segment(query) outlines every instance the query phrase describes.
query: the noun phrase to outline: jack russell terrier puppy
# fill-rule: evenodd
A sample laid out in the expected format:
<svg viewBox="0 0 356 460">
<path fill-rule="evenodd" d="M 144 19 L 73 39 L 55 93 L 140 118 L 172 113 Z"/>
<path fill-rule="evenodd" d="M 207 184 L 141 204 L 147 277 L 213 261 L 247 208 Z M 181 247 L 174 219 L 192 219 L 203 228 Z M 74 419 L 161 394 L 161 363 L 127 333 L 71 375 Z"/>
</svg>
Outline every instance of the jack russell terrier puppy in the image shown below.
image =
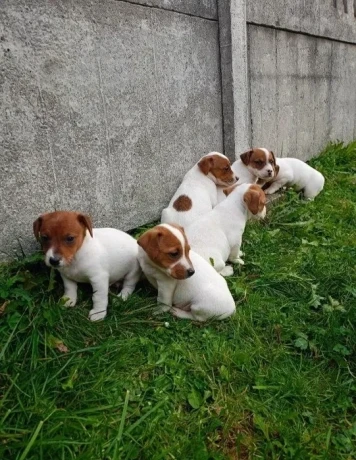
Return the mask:
<svg viewBox="0 0 356 460">
<path fill-rule="evenodd" d="M 123 286 L 119 295 L 124 301 L 132 293 L 140 277 L 141 272 L 137 258 L 138 250 L 136 240 L 128 234 L 113 228 L 93 228 L 89 217 L 80 213 L 68 211 L 57 211 L 41 215 L 33 224 L 33 229 L 36 239 L 40 242 L 45 255 L 45 262 L 47 266 L 58 269 L 64 284 L 64 297 L 66 306 L 74 306 L 77 301 L 77 282 L 90 283 L 93 289 L 93 307 L 89 313 L 90 320 L 95 321 L 105 318 L 107 312 L 109 285 L 123 279 Z"/>
<path fill-rule="evenodd" d="M 281 188 L 285 186 L 289 186 L 294 188 L 298 191 L 303 190 L 304 197 L 309 200 L 313 200 L 323 189 L 325 180 L 324 176 L 318 171 L 299 159 L 293 158 L 277 158 L 277 173 L 272 179 L 265 179 L 266 183 L 262 186 L 266 194 L 272 194 L 276 192 Z"/>
<path fill-rule="evenodd" d="M 161 223 L 175 223 L 184 227 L 194 221 L 198 217 L 210 211 L 217 203 L 217 185 L 229 186 L 235 183 L 237 179 L 232 171 L 230 162 L 227 157 L 217 152 L 211 152 L 200 159 L 198 163 L 186 173 L 181 184 L 171 200 L 167 208 L 163 209 L 161 219 Z"/>
<path fill-rule="evenodd" d="M 244 184 L 256 184 L 259 179 L 263 179 L 265 181 L 270 180 L 275 177 L 278 171 L 276 164 L 276 160 L 273 152 L 263 148 L 254 148 L 240 155 L 240 159 L 236 160 L 232 165 L 232 169 L 234 173 L 238 178 L 237 185 Z M 224 187 L 218 187 L 218 201 L 220 202 L 224 200 L 225 196 L 223 191 Z"/>
<path fill-rule="evenodd" d="M 247 220 L 251 215 L 260 218 L 264 218 L 266 214 L 266 198 L 264 193 L 259 185 L 251 184 L 243 184 L 241 185 L 234 185 L 224 190 L 224 192 L 227 197 L 211 211 L 198 219 L 185 229 L 186 234 L 192 248 L 196 252 L 206 260 L 212 264 L 217 272 L 224 276 L 229 276 L 233 274 L 233 267 L 224 265 L 227 260 L 233 263 L 245 264 L 241 258 L 242 254 L 240 250 L 243 234 Z"/>
<path fill-rule="evenodd" d="M 226 318 L 235 312 L 236 307 L 226 282 L 214 269 L 211 265 L 195 252 L 191 251 L 186 237 L 183 228 L 173 224 L 161 224 L 147 231 L 138 239 L 139 251 L 138 257 L 142 270 L 151 284 L 158 289 L 158 305 L 157 313 L 169 311 L 178 318 L 189 319 L 203 322 L 211 318 L 222 319 Z"/>
</svg>

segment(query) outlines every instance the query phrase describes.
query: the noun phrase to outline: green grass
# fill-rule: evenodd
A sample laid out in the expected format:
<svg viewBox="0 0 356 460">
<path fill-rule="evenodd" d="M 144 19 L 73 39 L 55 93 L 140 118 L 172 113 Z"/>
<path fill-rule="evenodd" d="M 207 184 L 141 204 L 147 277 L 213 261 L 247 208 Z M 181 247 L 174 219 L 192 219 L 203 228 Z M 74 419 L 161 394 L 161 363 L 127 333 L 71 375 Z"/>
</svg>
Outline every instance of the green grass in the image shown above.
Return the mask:
<svg viewBox="0 0 356 460">
<path fill-rule="evenodd" d="M 310 163 L 326 175 L 326 188 L 314 202 L 305 202 L 292 190 L 270 211 L 265 222 L 249 224 L 244 236 L 245 265 L 228 282 L 238 306 L 237 314 L 229 320 L 202 325 L 173 319 L 169 314 L 155 318 L 151 313 L 156 293 L 145 283 L 129 301 L 124 303 L 112 295 L 108 318 L 100 323 L 90 323 L 87 318 L 91 303 L 89 286 L 80 287 L 80 303 L 75 309 L 65 309 L 58 300 L 63 293 L 60 279 L 46 268 L 39 255 L 0 268 L 0 459 L 199 459 L 351 459 L 356 457 L 356 360 L 356 142 L 347 146 L 333 145 Z"/>
</svg>

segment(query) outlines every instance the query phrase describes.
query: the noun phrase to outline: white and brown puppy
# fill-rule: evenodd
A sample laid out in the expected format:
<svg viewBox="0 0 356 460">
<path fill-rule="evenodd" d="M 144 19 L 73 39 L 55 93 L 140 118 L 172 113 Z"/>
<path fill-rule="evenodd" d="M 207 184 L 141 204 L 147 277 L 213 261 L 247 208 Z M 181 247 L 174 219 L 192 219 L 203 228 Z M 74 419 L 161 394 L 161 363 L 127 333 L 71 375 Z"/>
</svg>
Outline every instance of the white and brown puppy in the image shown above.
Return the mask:
<svg viewBox="0 0 356 460">
<path fill-rule="evenodd" d="M 253 148 L 241 154 L 239 159 L 232 164 L 232 169 L 234 173 L 238 178 L 237 185 L 244 184 L 256 184 L 259 179 L 263 179 L 264 181 L 273 179 L 276 175 L 278 171 L 278 168 L 276 164 L 276 160 L 273 152 L 263 148 Z M 224 201 L 225 197 L 223 191 L 225 187 L 219 187 L 218 194 L 218 202 Z"/>
<path fill-rule="evenodd" d="M 175 223 L 179 225 L 185 226 L 192 222 L 198 217 L 211 210 L 217 203 L 217 185 L 229 186 L 236 182 L 236 178 L 231 168 L 231 164 L 227 157 L 217 152 L 212 152 L 200 159 L 198 163 L 186 173 L 181 184 L 171 200 L 167 208 L 163 209 L 161 219 L 161 223 Z"/>
<path fill-rule="evenodd" d="M 161 224 L 146 232 L 138 239 L 139 251 L 139 262 L 144 273 L 151 284 L 158 289 L 158 312 L 170 311 L 175 317 L 200 321 L 205 321 L 211 318 L 223 319 L 235 313 L 235 303 L 230 293 L 226 281 L 214 269 L 211 265 L 195 252 L 191 251 L 186 237 L 183 228 L 175 225 Z"/>
<path fill-rule="evenodd" d="M 243 234 L 247 220 L 251 215 L 258 218 L 264 218 L 266 214 L 266 198 L 264 193 L 259 185 L 253 184 L 243 184 L 241 185 L 234 185 L 224 190 L 227 197 L 211 211 L 197 220 L 185 229 L 186 234 L 192 249 L 200 255 L 207 261 L 213 264 L 215 270 L 224 276 L 229 276 L 233 274 L 233 267 L 224 265 L 226 261 L 243 264 L 241 257 L 242 254 L 240 250 Z"/>
<path fill-rule="evenodd" d="M 123 279 L 123 286 L 119 295 L 124 301 L 132 293 L 140 277 L 141 272 L 137 258 L 138 250 L 136 240 L 124 232 L 111 228 L 93 228 L 89 217 L 80 213 L 68 211 L 57 211 L 41 215 L 33 224 L 33 228 L 36 239 L 40 241 L 44 252 L 46 265 L 56 268 L 60 272 L 64 285 L 64 297 L 67 306 L 75 306 L 77 299 L 77 282 L 90 283 L 93 289 L 93 307 L 89 313 L 89 318 L 93 321 L 103 319 L 106 315 L 107 310 L 109 285 Z"/>
<path fill-rule="evenodd" d="M 268 181 L 262 186 L 266 194 L 272 194 L 276 192 L 281 188 L 285 186 L 289 186 L 294 188 L 298 191 L 302 190 L 305 198 L 311 200 L 313 200 L 323 189 L 325 180 L 324 176 L 318 171 L 299 159 L 293 158 L 277 158 L 277 166 L 278 170 L 277 175 L 270 179 L 264 179 Z"/>
</svg>

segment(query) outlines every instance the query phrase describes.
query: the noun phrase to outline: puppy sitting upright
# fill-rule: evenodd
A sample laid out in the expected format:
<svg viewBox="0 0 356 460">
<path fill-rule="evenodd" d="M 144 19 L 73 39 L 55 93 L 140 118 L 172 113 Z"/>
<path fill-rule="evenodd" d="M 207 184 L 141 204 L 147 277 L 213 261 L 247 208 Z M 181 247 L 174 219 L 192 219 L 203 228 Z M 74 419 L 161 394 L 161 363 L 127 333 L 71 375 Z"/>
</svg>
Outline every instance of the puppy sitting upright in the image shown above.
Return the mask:
<svg viewBox="0 0 356 460">
<path fill-rule="evenodd" d="M 139 251 L 139 259 L 142 270 L 151 284 L 158 289 L 158 295 L 159 311 L 169 311 L 176 317 L 204 322 L 210 318 L 223 319 L 235 313 L 235 303 L 230 293 L 225 280 L 216 272 L 210 264 L 197 254 L 190 250 L 183 228 L 175 225 L 161 224 L 146 232 L 138 239 Z"/>
<path fill-rule="evenodd" d="M 293 158 L 277 158 L 278 174 L 270 179 L 265 179 L 267 183 L 263 187 L 266 194 L 272 194 L 276 192 L 281 188 L 285 186 L 289 186 L 294 188 L 298 191 L 303 190 L 304 197 L 309 200 L 313 200 L 323 189 L 325 180 L 324 176 L 318 171 L 299 159 Z"/>
<path fill-rule="evenodd" d="M 186 173 L 181 184 L 171 200 L 168 207 L 162 210 L 161 223 L 174 223 L 185 226 L 192 222 L 198 217 L 211 210 L 217 203 L 217 185 L 229 186 L 236 182 L 235 176 L 231 168 L 230 162 L 227 157 L 217 152 L 212 152 L 200 159 L 200 161 L 190 170 Z"/>
<path fill-rule="evenodd" d="M 233 267 L 224 265 L 226 261 L 243 264 L 240 249 L 243 234 L 248 217 L 252 215 L 259 218 L 264 218 L 266 214 L 266 198 L 264 193 L 259 185 L 251 184 L 245 184 L 241 185 L 234 185 L 223 191 L 227 198 L 221 202 L 211 211 L 197 220 L 186 228 L 186 234 L 191 246 L 193 250 L 199 254 L 207 261 L 213 264 L 215 270 L 224 276 L 229 276 L 233 274 Z"/>
<path fill-rule="evenodd" d="M 107 310 L 109 285 L 123 279 L 123 286 L 119 295 L 124 301 L 133 292 L 141 272 L 137 258 L 138 253 L 136 240 L 124 232 L 111 228 L 102 228 L 92 229 L 91 219 L 87 216 L 76 212 L 57 211 L 42 215 L 34 222 L 33 227 L 35 236 L 41 243 L 45 256 L 45 263 L 49 266 L 58 269 L 63 280 L 65 293 L 63 297 L 66 301 L 66 306 L 75 306 L 77 299 L 77 282 L 91 283 L 93 290 L 93 307 L 89 314 L 89 318 L 93 321 L 103 319 L 106 315 Z"/>
</svg>

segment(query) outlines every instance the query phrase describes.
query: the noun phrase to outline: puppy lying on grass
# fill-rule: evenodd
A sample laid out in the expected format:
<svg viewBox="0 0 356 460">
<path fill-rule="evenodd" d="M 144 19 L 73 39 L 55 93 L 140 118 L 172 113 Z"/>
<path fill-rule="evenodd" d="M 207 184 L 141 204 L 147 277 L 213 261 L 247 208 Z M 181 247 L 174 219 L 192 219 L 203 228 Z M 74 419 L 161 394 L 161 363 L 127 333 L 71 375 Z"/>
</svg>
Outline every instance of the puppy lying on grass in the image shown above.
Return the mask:
<svg viewBox="0 0 356 460">
<path fill-rule="evenodd" d="M 170 224 L 161 224 L 147 231 L 138 239 L 139 251 L 138 256 L 141 267 L 148 280 L 158 291 L 157 301 L 159 305 L 156 313 L 168 311 L 178 318 L 189 319 L 203 322 L 211 318 L 220 319 L 226 318 L 235 312 L 235 303 L 231 295 L 226 282 L 214 269 L 209 262 L 205 261 L 201 256 L 191 250 L 182 227 Z"/>
</svg>

